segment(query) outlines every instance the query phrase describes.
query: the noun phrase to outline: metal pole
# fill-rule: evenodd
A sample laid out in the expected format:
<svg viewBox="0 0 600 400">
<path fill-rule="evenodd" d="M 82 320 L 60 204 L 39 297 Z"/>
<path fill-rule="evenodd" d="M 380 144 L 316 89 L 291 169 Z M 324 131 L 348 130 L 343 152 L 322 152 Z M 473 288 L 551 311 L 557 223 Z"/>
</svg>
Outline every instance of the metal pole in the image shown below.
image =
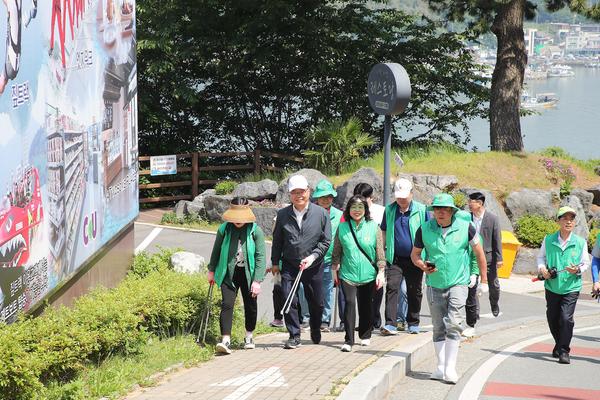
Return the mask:
<svg viewBox="0 0 600 400">
<path fill-rule="evenodd" d="M 391 121 L 392 117 L 386 114 L 384 124 L 384 163 L 383 196 L 382 205 L 385 207 L 390 200 L 390 168 L 391 146 Z"/>
</svg>

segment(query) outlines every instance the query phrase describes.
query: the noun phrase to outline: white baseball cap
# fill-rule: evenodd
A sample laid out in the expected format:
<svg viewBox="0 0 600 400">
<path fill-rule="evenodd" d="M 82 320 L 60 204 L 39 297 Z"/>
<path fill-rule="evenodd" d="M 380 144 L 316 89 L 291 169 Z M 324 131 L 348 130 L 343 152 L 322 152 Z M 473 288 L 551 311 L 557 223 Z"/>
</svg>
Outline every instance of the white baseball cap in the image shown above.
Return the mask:
<svg viewBox="0 0 600 400">
<path fill-rule="evenodd" d="M 301 189 L 306 190 L 309 186 L 306 178 L 302 175 L 294 175 L 289 178 L 288 183 L 288 192 L 291 192 L 296 189 Z"/>
<path fill-rule="evenodd" d="M 408 198 L 413 188 L 413 184 L 407 179 L 403 178 L 399 178 L 395 183 L 394 188 L 394 197 L 397 198 Z"/>
</svg>

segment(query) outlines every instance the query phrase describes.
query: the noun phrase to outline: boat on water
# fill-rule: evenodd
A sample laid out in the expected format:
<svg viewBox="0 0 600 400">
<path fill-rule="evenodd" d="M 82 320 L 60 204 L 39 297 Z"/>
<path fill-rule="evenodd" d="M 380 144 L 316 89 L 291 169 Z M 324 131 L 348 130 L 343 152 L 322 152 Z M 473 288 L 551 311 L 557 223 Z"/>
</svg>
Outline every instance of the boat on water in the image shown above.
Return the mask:
<svg viewBox="0 0 600 400">
<path fill-rule="evenodd" d="M 521 107 L 527 109 L 552 108 L 556 106 L 558 102 L 558 98 L 555 93 L 539 93 L 534 96 L 530 96 L 527 92 L 523 92 L 521 99 Z"/>
<path fill-rule="evenodd" d="M 565 65 L 556 64 L 551 66 L 548 71 L 548 77 L 571 77 L 575 76 L 575 74 L 572 67 L 571 66 Z"/>
</svg>

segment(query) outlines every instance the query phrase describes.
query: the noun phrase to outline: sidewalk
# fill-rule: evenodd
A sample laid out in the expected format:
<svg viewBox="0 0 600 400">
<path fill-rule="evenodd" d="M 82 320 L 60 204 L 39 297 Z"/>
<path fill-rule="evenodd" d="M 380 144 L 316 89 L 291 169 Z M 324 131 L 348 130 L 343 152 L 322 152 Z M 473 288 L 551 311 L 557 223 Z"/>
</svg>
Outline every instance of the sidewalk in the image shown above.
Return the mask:
<svg viewBox="0 0 600 400">
<path fill-rule="evenodd" d="M 135 221 L 136 222 L 155 224 L 160 224 L 163 215 L 167 212 L 173 211 L 172 207 L 165 207 L 161 208 L 157 208 L 141 209 L 138 216 Z"/>
</svg>

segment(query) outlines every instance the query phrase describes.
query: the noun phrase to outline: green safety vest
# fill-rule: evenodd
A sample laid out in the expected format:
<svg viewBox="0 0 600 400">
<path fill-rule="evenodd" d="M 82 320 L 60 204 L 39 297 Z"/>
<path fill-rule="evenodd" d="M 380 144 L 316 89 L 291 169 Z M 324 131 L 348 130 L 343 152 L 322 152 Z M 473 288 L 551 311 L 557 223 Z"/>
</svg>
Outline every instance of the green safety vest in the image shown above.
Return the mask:
<svg viewBox="0 0 600 400">
<path fill-rule="evenodd" d="M 435 219 L 430 220 L 421 226 L 424 246 L 428 253 L 428 259 L 435 264 L 437 271 L 434 273 L 426 275 L 426 279 L 427 285 L 439 289 L 446 289 L 453 286 L 462 285 L 468 285 L 470 280 L 471 266 L 471 258 L 469 252 L 470 245 L 468 241 L 468 233 L 470 222 L 459 219 L 453 218 L 452 224 L 448 229 L 444 238 L 442 235 L 442 229 L 437 223 Z"/>
<path fill-rule="evenodd" d="M 338 232 L 338 237 L 343 250 L 340 269 L 340 278 L 345 281 L 357 284 L 367 283 L 376 279 L 376 268 L 370 261 L 376 262 L 377 257 L 376 253 L 378 224 L 374 220 L 368 221 L 363 219 L 357 229 L 355 220 L 347 221 L 339 225 Z M 350 229 L 350 222 L 354 229 L 358 242 L 362 248 L 369 256 L 369 261 L 357 246 Z"/>
<path fill-rule="evenodd" d="M 386 220 L 386 259 L 388 263 L 392 264 L 394 259 L 394 244 L 396 211 L 398 208 L 397 203 L 392 203 L 387 205 L 385 210 Z M 412 200 L 411 211 L 409 218 L 409 227 L 411 238 L 414 244 L 415 234 L 419 227 L 426 222 L 426 206 L 414 200 Z"/>
<path fill-rule="evenodd" d="M 560 232 L 546 235 L 545 242 L 546 264 L 548 269 L 552 268 L 556 268 L 557 272 L 564 270 L 566 266 L 579 264 L 584 247 L 585 240 L 579 236 L 573 233 L 565 249 L 561 249 L 558 237 Z M 562 295 L 573 292 L 580 291 L 582 287 L 582 279 L 580 275 L 565 272 L 557 274 L 556 278 L 545 281 L 545 288 L 550 291 L 557 294 Z"/>
<path fill-rule="evenodd" d="M 332 233 L 331 237 L 334 238 L 336 234 L 343 212 L 335 207 L 331 206 L 329 212 L 331 223 L 331 227 Z M 324 258 L 324 264 L 331 264 L 332 253 L 333 251 L 334 240 L 332 238 L 330 246 Z"/>
<path fill-rule="evenodd" d="M 222 285 L 228 271 L 230 243 L 231 237 L 231 229 L 235 227 L 231 224 L 231 228 L 228 229 L 230 223 L 226 222 L 219 227 L 218 232 L 224 237 L 221 245 L 219 261 L 215 269 L 215 281 L 219 287 Z M 256 247 L 253 234 L 257 226 L 256 223 L 252 223 L 250 227 L 246 226 L 246 233 L 247 235 L 245 244 L 242 248 L 243 253 L 248 266 L 246 270 L 246 277 L 250 286 L 250 284 L 254 278 L 255 262 L 255 253 Z"/>
</svg>

